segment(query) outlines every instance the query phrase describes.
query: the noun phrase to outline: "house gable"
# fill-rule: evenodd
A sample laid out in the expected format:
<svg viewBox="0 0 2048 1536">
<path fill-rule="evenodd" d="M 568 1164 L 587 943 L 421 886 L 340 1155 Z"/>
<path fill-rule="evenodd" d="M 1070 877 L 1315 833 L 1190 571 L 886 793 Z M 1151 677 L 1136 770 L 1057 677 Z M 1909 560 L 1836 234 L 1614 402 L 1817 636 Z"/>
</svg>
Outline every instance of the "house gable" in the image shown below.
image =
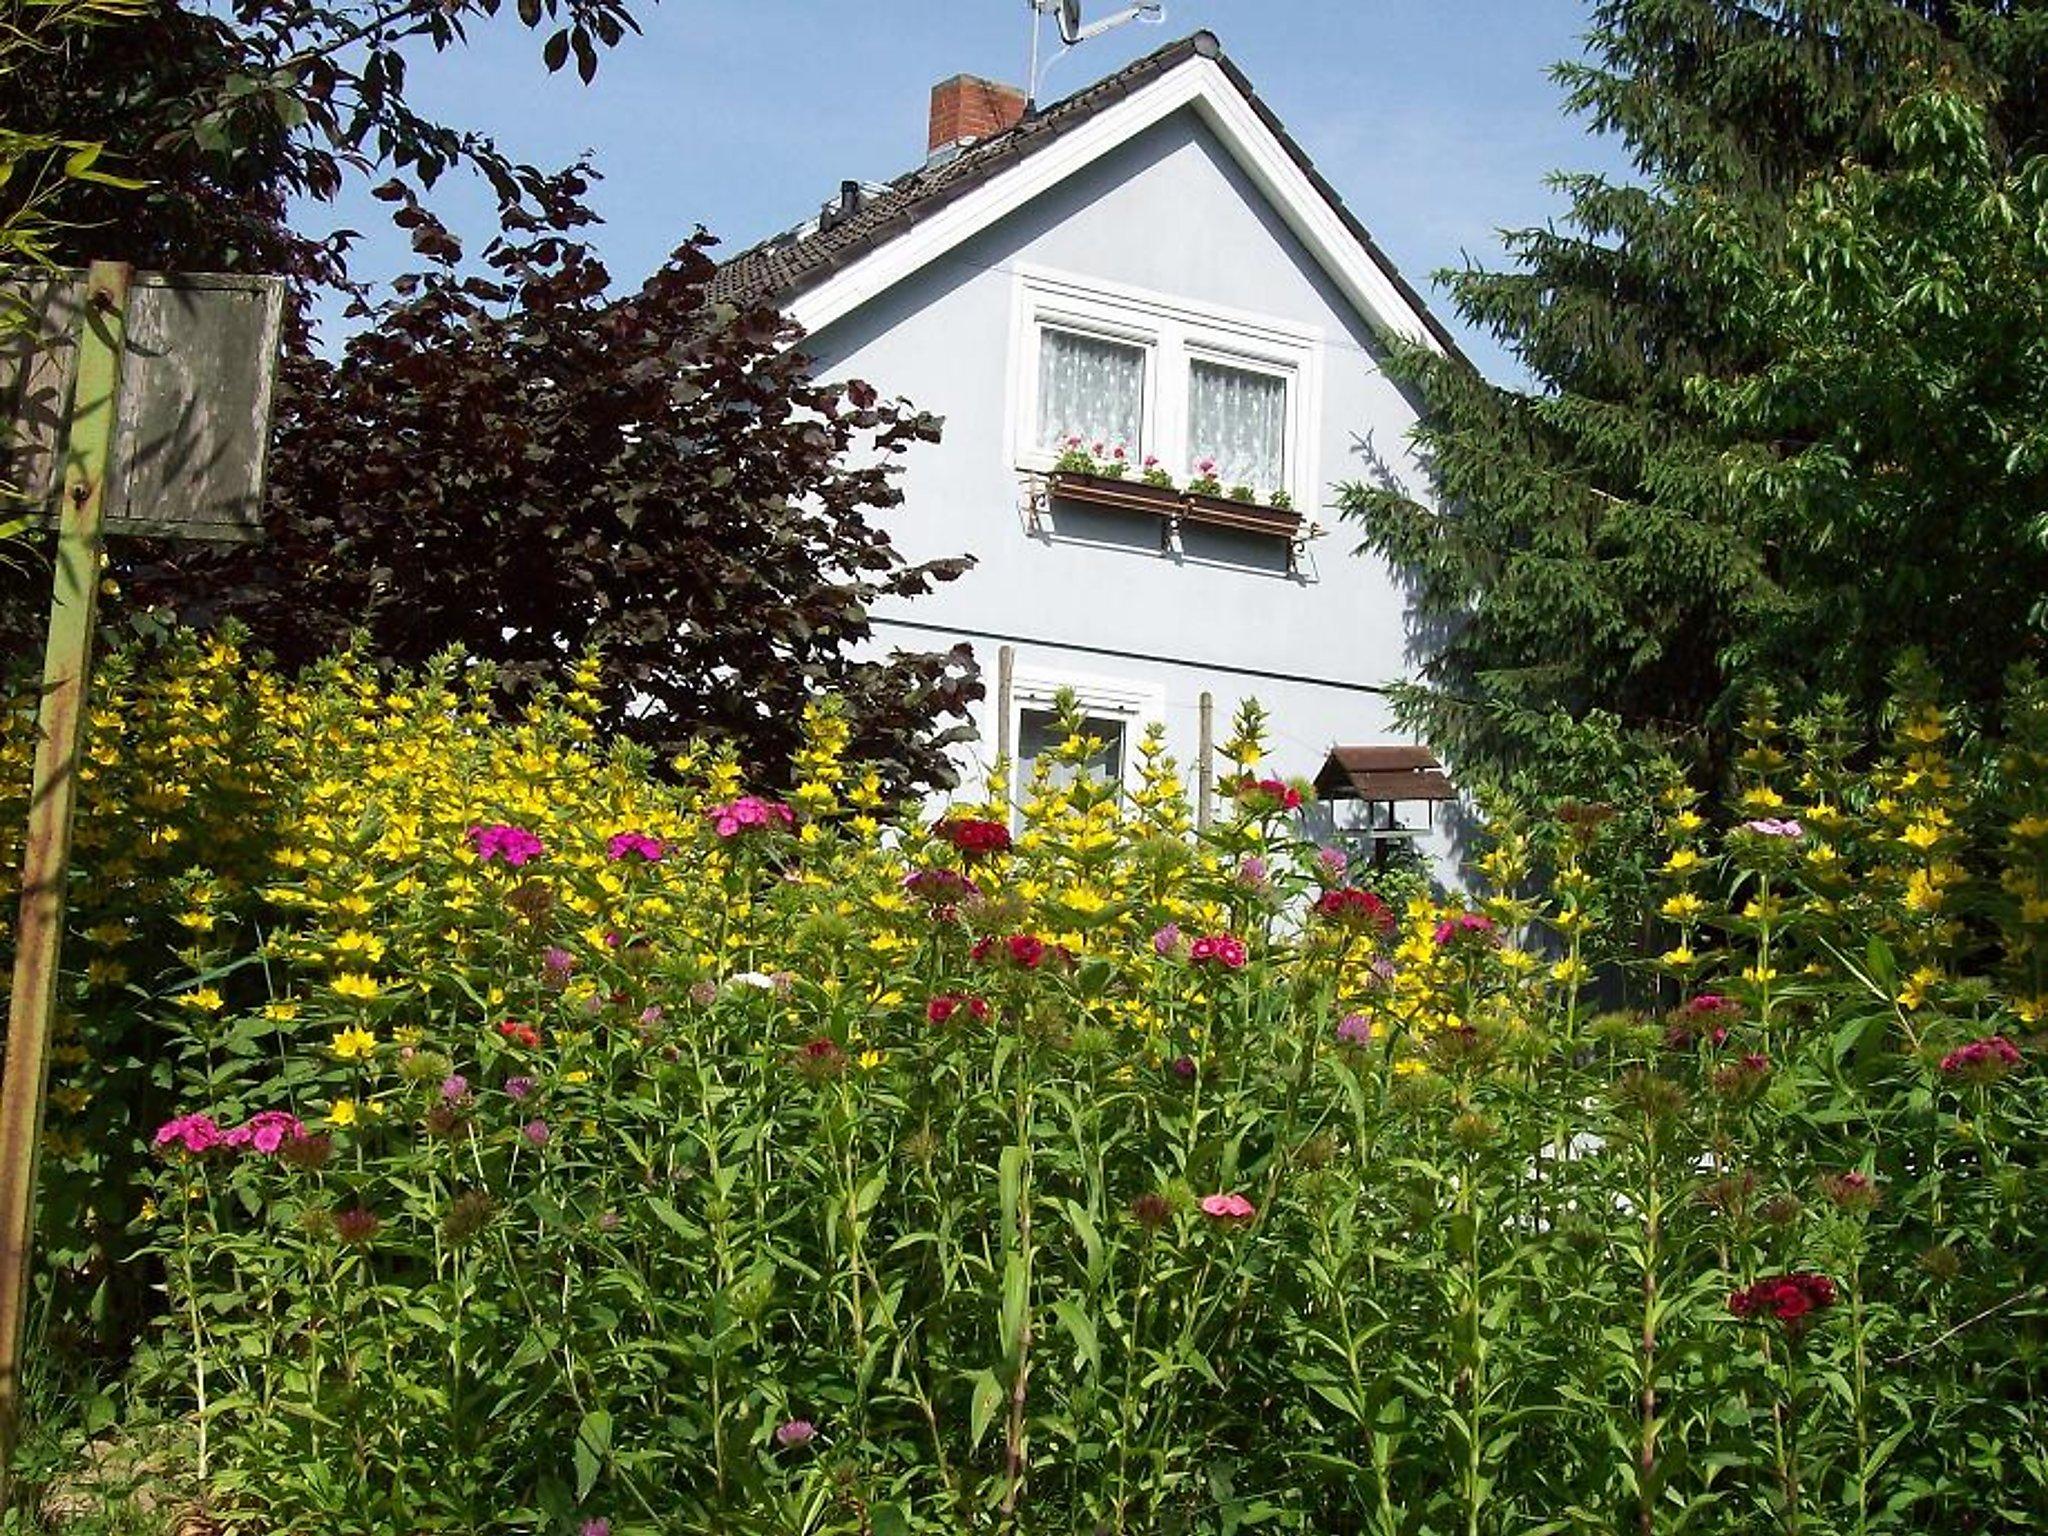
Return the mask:
<svg viewBox="0 0 2048 1536">
<path fill-rule="evenodd" d="M 905 178 L 841 227 L 759 246 L 728 263 L 722 297 L 773 299 L 810 332 L 829 326 L 1179 112 L 1194 112 L 1353 309 L 1374 328 L 1456 356 L 1457 345 L 1371 239 L 1207 31 L 1166 48 L 970 151 L 959 162 Z"/>
</svg>

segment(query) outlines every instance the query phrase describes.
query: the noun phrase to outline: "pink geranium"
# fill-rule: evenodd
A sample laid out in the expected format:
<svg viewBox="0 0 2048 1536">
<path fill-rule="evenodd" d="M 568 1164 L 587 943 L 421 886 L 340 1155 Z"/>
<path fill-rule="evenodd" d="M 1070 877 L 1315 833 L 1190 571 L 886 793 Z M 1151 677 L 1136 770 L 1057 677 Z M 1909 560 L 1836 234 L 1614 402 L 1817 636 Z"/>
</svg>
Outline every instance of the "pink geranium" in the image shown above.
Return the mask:
<svg viewBox="0 0 2048 1536">
<path fill-rule="evenodd" d="M 708 812 L 717 835 L 723 838 L 732 838 L 750 830 L 779 826 L 785 829 L 793 826 L 794 816 L 787 806 L 749 794 L 726 804 L 711 807 Z"/>
</svg>

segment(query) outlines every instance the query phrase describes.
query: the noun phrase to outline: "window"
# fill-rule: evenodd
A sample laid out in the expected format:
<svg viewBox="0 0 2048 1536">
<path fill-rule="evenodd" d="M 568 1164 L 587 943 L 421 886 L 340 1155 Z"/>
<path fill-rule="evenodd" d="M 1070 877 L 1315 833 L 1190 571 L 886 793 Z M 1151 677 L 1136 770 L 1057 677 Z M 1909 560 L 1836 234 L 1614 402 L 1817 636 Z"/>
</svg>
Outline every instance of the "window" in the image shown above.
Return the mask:
<svg viewBox="0 0 2048 1536">
<path fill-rule="evenodd" d="M 1103 748 L 1080 765 L 1056 763 L 1050 765 L 1051 783 L 1057 788 L 1073 781 L 1082 767 L 1097 780 L 1120 785 L 1124 777 L 1126 737 L 1126 721 L 1120 718 L 1090 714 L 1084 717 L 1085 734 L 1102 742 Z M 1055 710 L 1027 707 L 1019 711 L 1017 758 L 1017 797 L 1020 804 L 1031 792 L 1038 758 L 1053 754 L 1065 743 Z"/>
<path fill-rule="evenodd" d="M 1089 445 L 1123 446 L 1134 460 L 1141 455 L 1147 350 L 1142 346 L 1048 326 L 1043 329 L 1039 349 L 1037 445 L 1056 454 L 1072 436 Z"/>
<path fill-rule="evenodd" d="M 1322 413 L 1323 334 L 1310 324 L 1213 307 L 1169 295 L 1033 268 L 1018 269 L 1010 382 L 1013 404 L 1005 442 L 1017 469 L 1040 475 L 1052 469 L 1070 438 L 1111 455 L 1122 446 L 1133 478 L 1151 456 L 1157 470 L 1183 489 L 1206 458 L 1225 491 L 1248 486 L 1263 504 L 1283 491 L 1306 514 L 1319 502 L 1317 449 Z"/>
<path fill-rule="evenodd" d="M 1204 461 L 1213 461 L 1212 475 L 1226 487 L 1246 485 L 1265 495 L 1287 488 L 1286 444 L 1288 415 L 1288 379 L 1283 375 L 1230 366 L 1197 358 L 1190 365 L 1188 453 L 1190 472 Z"/>
</svg>

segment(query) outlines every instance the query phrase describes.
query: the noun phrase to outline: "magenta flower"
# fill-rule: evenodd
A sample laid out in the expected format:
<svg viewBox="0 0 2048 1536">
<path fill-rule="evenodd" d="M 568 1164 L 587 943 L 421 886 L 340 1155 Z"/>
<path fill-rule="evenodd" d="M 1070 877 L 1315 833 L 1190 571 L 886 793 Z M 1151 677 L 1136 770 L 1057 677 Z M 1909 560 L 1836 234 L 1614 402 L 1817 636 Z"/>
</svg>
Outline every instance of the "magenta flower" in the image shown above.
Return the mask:
<svg viewBox="0 0 2048 1536">
<path fill-rule="evenodd" d="M 1497 926 L 1492 919 L 1480 913 L 1464 912 L 1440 922 L 1434 933 L 1434 941 L 1440 948 L 1462 942 L 1476 944 L 1490 942 L 1497 936 Z"/>
<path fill-rule="evenodd" d="M 1332 882 L 1341 880 L 1348 868 L 1349 862 L 1348 854 L 1344 850 L 1334 847 L 1324 847 L 1319 849 L 1316 857 L 1319 869 L 1324 877 Z"/>
<path fill-rule="evenodd" d="M 1370 1044 L 1372 1033 L 1370 1020 L 1363 1014 L 1353 1013 L 1347 1015 L 1337 1023 L 1335 1034 L 1338 1041 L 1344 1045 L 1362 1048 Z"/>
<path fill-rule="evenodd" d="M 545 852 L 541 838 L 527 829 L 505 824 L 471 827 L 468 835 L 479 858 L 486 863 L 499 861 L 511 867 L 519 867 Z"/>
<path fill-rule="evenodd" d="M 808 1445 L 816 1436 L 816 1426 L 808 1419 L 794 1418 L 779 1426 L 773 1434 L 777 1444 L 784 1449 L 795 1449 Z"/>
<path fill-rule="evenodd" d="M 549 1124 L 543 1119 L 536 1118 L 526 1123 L 522 1128 L 522 1134 L 528 1143 L 536 1147 L 543 1147 L 550 1141 L 552 1133 Z"/>
<path fill-rule="evenodd" d="M 466 1096 L 469 1090 L 469 1084 L 466 1078 L 459 1074 L 450 1074 L 443 1081 L 440 1087 L 440 1093 L 443 1099 L 450 1101 L 459 1100 Z"/>
<path fill-rule="evenodd" d="M 1949 1052 L 1941 1059 L 1940 1069 L 1944 1075 L 1981 1083 L 1995 1081 L 2022 1064 L 2022 1056 L 2018 1048 L 2003 1035 L 1993 1035 L 1969 1043 Z"/>
<path fill-rule="evenodd" d="M 1198 965 L 1216 965 L 1229 970 L 1241 969 L 1247 962 L 1248 952 L 1242 941 L 1228 934 L 1199 937 L 1189 947 L 1189 960 Z"/>
<path fill-rule="evenodd" d="M 617 834 L 608 839 L 606 846 L 607 857 L 615 863 L 632 857 L 646 863 L 658 862 L 664 857 L 665 847 L 661 841 L 636 830 Z"/>
<path fill-rule="evenodd" d="M 749 795 L 725 804 L 712 807 L 707 811 L 720 838 L 732 838 L 752 829 L 764 829 L 780 824 L 784 829 L 793 826 L 794 815 L 786 805 Z"/>
<path fill-rule="evenodd" d="M 1152 943 L 1155 953 L 1162 957 L 1170 957 L 1178 951 L 1181 943 L 1181 933 L 1176 923 L 1168 923 L 1156 931 L 1152 939 Z"/>
<path fill-rule="evenodd" d="M 601 1517 L 585 1520 L 579 1528 L 579 1536 L 611 1536 L 611 1528 L 608 1520 Z"/>
<path fill-rule="evenodd" d="M 162 1125 L 155 1134 L 153 1144 L 156 1150 L 176 1149 L 189 1155 L 198 1156 L 222 1146 L 226 1141 L 220 1126 L 209 1116 L 197 1113 L 178 1117 Z"/>
<path fill-rule="evenodd" d="M 1170 1068 L 1174 1075 L 1184 1080 L 1193 1080 L 1198 1074 L 1198 1065 L 1191 1056 L 1182 1055 L 1175 1058 L 1170 1064 Z"/>
<path fill-rule="evenodd" d="M 300 1120 L 287 1111 L 261 1111 L 244 1124 L 227 1133 L 223 1139 L 226 1145 L 241 1150 L 251 1149 L 264 1156 L 275 1155 L 286 1143 L 304 1139 L 308 1133 Z"/>
<path fill-rule="evenodd" d="M 1237 873 L 1237 880 L 1239 884 L 1254 890 L 1262 890 L 1267 886 L 1269 877 L 1268 867 L 1264 859 L 1256 856 L 1246 857 L 1240 864 Z"/>
<path fill-rule="evenodd" d="M 576 967 L 576 958 L 568 951 L 558 946 L 549 946 L 544 952 L 542 959 L 545 978 L 550 983 L 558 986 L 565 982 Z"/>
<path fill-rule="evenodd" d="M 519 1075 L 507 1078 L 503 1086 L 504 1092 L 515 1101 L 523 1101 L 533 1092 L 536 1086 L 535 1080 L 528 1076 Z"/>
<path fill-rule="evenodd" d="M 1247 1221 L 1256 1216 L 1256 1208 L 1248 1198 L 1236 1193 L 1218 1193 L 1203 1197 L 1199 1203 L 1204 1214 L 1220 1222 L 1232 1223 Z"/>
</svg>

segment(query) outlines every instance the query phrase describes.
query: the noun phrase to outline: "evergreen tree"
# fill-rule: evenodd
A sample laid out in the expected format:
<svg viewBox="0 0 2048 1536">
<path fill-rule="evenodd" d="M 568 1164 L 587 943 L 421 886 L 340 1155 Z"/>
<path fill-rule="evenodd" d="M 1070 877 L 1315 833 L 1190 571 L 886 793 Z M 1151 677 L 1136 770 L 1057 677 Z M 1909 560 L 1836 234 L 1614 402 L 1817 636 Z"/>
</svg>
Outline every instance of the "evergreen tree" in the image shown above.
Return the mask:
<svg viewBox="0 0 2048 1536">
<path fill-rule="evenodd" d="M 1868 441 L 1842 413 L 1866 413 L 1879 386 L 1829 389 L 1810 314 L 1787 313 L 1780 297 L 1813 288 L 1813 262 L 1841 258 L 1840 240 L 1822 237 L 1843 204 L 1816 190 L 1849 175 L 1886 180 L 1926 173 L 1925 157 L 1901 153 L 1900 110 L 1936 82 L 1976 111 L 1989 177 L 2018 172 L 2044 145 L 2048 4 L 1867 0 L 1605 0 L 1594 7 L 1587 61 L 1558 67 L 1571 107 L 1628 145 L 1637 177 L 1562 176 L 1570 208 L 1561 224 L 1511 234 L 1509 269 L 1446 275 L 1459 312 L 1509 346 L 1536 381 L 1528 391 L 1492 385 L 1459 360 L 1401 348 L 1391 364 L 1428 406 L 1420 444 L 1434 467 L 1436 508 L 1376 487 L 1349 487 L 1344 496 L 1370 547 L 1415 572 L 1418 617 L 1447 636 L 1401 701 L 1407 718 L 1468 772 L 1566 774 L 1555 720 L 1609 710 L 1627 727 L 1681 742 L 1716 764 L 1748 682 L 1767 675 L 1791 691 L 1836 687 L 1873 709 L 1892 653 L 1920 644 L 1962 688 L 1989 696 L 2012 655 L 2041 644 L 2021 605 L 1971 601 L 1987 577 L 2016 588 L 2038 571 L 2039 542 L 2015 486 L 1977 505 L 1980 486 L 1951 483 L 1936 517 L 1971 523 L 1967 561 L 1947 559 L 1919 519 L 1917 541 L 1901 547 L 1877 508 L 1899 509 L 1950 472 L 1958 482 L 1986 473 L 1985 454 L 1920 453 L 1902 484 L 1897 456 L 1903 433 Z M 1887 267 L 1890 280 L 1910 287 L 1913 261 L 1943 259 L 1925 242 Z M 1833 516 L 1815 519 L 1815 453 L 1824 454 Z M 1853 348 L 1853 326 L 1871 316 L 1835 306 L 1833 342 Z M 1980 377 L 1966 396 L 1998 395 L 2002 382 Z M 1994 284 L 1998 263 L 1982 262 L 1969 283 Z M 1875 594 L 1849 603 L 1877 571 L 1889 576 Z M 1786 374 L 1787 355 L 1805 345 L 1806 366 Z M 1971 369 L 1953 347 L 1938 365 Z"/>
</svg>

